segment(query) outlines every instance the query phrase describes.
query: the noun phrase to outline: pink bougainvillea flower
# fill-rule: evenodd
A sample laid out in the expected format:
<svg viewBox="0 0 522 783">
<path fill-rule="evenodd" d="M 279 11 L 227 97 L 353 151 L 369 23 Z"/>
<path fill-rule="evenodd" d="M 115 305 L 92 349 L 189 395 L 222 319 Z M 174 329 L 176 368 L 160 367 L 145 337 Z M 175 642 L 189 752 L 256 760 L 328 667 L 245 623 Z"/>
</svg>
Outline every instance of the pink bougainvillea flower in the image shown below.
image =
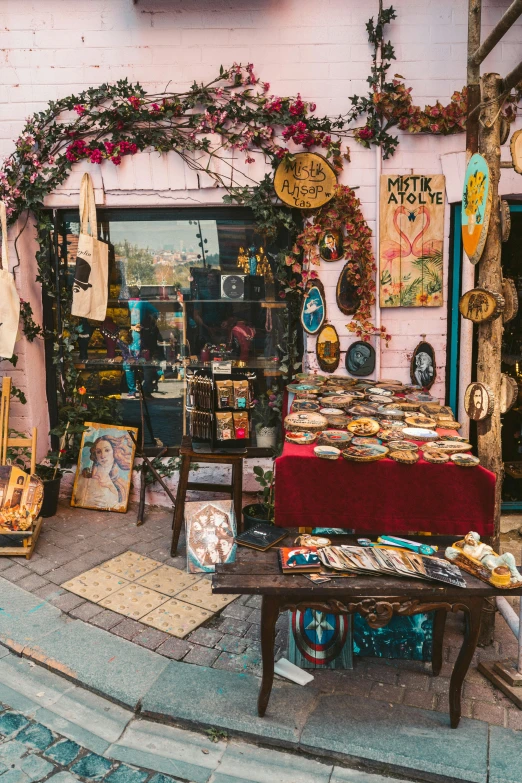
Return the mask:
<svg viewBox="0 0 522 783">
<path fill-rule="evenodd" d="M 86 111 L 86 107 L 78 104 L 73 107 L 75 112 L 80 116 L 82 116 Z"/>
</svg>

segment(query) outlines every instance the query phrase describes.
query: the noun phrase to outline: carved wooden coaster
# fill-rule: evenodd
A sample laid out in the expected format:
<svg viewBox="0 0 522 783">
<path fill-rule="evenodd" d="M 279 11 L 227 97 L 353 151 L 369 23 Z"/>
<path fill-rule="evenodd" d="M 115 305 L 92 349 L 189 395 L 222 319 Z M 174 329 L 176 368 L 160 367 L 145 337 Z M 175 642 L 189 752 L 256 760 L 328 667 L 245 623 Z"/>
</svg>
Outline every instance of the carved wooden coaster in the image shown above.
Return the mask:
<svg viewBox="0 0 522 783">
<path fill-rule="evenodd" d="M 489 291 L 483 288 L 475 288 L 465 293 L 461 298 L 459 302 L 459 310 L 462 316 L 474 323 L 478 324 L 494 320 L 500 316 L 504 310 L 505 306 L 505 301 L 503 296 L 497 292 Z"/>
</svg>

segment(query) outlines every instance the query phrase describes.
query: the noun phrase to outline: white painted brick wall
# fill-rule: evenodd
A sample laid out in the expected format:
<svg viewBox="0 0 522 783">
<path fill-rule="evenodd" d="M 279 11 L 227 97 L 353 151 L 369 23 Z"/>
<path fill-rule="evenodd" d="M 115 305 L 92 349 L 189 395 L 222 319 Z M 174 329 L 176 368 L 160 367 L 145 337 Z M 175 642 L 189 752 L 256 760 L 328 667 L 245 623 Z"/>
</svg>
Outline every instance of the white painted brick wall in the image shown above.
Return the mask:
<svg viewBox="0 0 522 783">
<path fill-rule="evenodd" d="M 103 82 L 125 78 L 139 82 L 149 91 L 187 88 L 193 80 L 209 80 L 215 76 L 220 64 L 252 60 L 259 75 L 270 83 L 275 94 L 296 94 L 316 102 L 318 114 L 342 115 L 350 108 L 349 95 L 365 92 L 371 52 L 366 40 L 365 21 L 377 12 L 377 0 L 324 0 L 319 6 L 311 0 L 281 0 L 264 3 L 254 0 L 230 3 L 202 0 L 174 4 L 169 0 L 63 0 L 0 0 L 0 157 L 9 154 L 27 116 L 53 100 Z M 390 72 L 404 75 L 417 103 L 449 100 L 451 93 L 464 85 L 466 72 L 467 0 L 440 0 L 436 3 L 396 0 L 398 19 L 387 28 L 398 57 Z M 108 164 L 96 173 L 97 201 L 111 206 L 198 203 L 220 203 L 221 193 L 198 179 L 171 155 L 162 160 L 156 155 L 127 160 L 117 171 Z M 436 347 L 439 376 L 433 392 L 443 397 L 447 307 L 437 308 L 383 310 L 382 320 L 394 337 L 389 348 L 382 348 L 382 375 L 408 379 L 410 354 L 423 334 Z M 47 414 L 44 396 L 43 349 L 38 341 L 30 346 L 22 339 L 17 346 L 21 362 L 11 374 L 28 395 L 27 407 L 13 405 L 13 416 L 21 430 L 37 422 L 42 450 L 46 451 Z M 441 173 L 440 155 L 464 150 L 464 136 L 438 139 L 403 135 L 395 158 L 383 163 L 383 173 Z M 365 217 L 374 229 L 376 213 L 375 154 L 353 143 L 351 164 L 347 164 L 340 181 L 357 187 Z M 486 69 L 506 74 L 519 61 L 522 24 L 520 20 L 484 64 Z M 24 251 L 17 281 L 24 298 L 30 299 L 38 316 L 41 310 L 38 287 L 34 283 L 34 241 L 28 229 L 22 240 Z M 344 326 L 348 319 L 335 306 L 335 283 L 343 263 L 323 264 L 321 273 L 327 293 L 329 317 L 339 330 L 343 351 L 353 339 Z M 492 28 L 508 5 L 508 0 L 483 0 L 484 35 Z M 77 202 L 78 174 L 48 200 L 49 205 L 74 206 Z M 449 208 L 447 204 L 445 222 L 445 286 L 448 269 Z M 309 366 L 315 367 L 314 340 L 307 340 Z M 263 167 L 255 164 L 244 173 L 263 176 Z"/>
</svg>

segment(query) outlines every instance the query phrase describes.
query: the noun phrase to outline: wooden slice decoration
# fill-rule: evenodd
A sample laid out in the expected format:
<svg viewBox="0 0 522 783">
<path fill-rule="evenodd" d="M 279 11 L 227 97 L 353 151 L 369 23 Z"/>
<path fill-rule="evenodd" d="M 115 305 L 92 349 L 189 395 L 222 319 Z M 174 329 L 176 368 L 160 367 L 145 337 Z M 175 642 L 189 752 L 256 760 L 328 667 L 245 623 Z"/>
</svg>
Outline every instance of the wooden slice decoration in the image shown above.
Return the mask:
<svg viewBox="0 0 522 783">
<path fill-rule="evenodd" d="M 286 204 L 294 208 L 303 209 L 315 209 L 325 204 L 333 198 L 337 181 L 337 177 L 334 170 L 325 158 L 315 153 L 305 152 L 293 154 L 290 159 L 283 159 L 277 167 L 274 178 L 274 189 L 278 197 Z"/>
<path fill-rule="evenodd" d="M 465 293 L 461 298 L 459 302 L 459 311 L 463 317 L 478 324 L 496 319 L 502 314 L 505 306 L 505 301 L 503 296 L 496 292 L 489 291 L 483 288 L 475 288 Z"/>
<path fill-rule="evenodd" d="M 417 385 L 425 389 L 429 389 L 434 384 L 437 374 L 435 355 L 433 347 L 425 341 L 421 341 L 416 347 L 411 360 L 410 373 L 412 383 Z M 424 401 L 419 399 L 420 403 Z M 431 401 L 431 397 L 427 401 Z"/>
<path fill-rule="evenodd" d="M 415 402 L 399 402 L 397 406 L 406 413 L 415 412 L 421 410 L 421 403 Z"/>
<path fill-rule="evenodd" d="M 308 287 L 303 299 L 300 318 L 302 328 L 309 334 L 317 334 L 322 327 L 326 319 L 326 299 L 323 285 L 318 279 Z"/>
<path fill-rule="evenodd" d="M 505 306 L 502 314 L 503 322 L 504 324 L 512 320 L 517 315 L 519 307 L 519 300 L 517 288 L 515 282 L 510 278 L 504 278 L 502 284 L 502 295 L 505 301 Z"/>
<path fill-rule="evenodd" d="M 341 260 L 344 256 L 344 238 L 341 230 L 329 229 L 321 234 L 318 245 L 319 245 L 319 254 L 322 259 L 329 262 Z"/>
<path fill-rule="evenodd" d="M 436 449 L 443 452 L 448 454 L 465 453 L 471 450 L 472 447 L 470 443 L 451 440 L 445 439 L 441 439 L 436 444 Z"/>
<path fill-rule="evenodd" d="M 432 403 L 427 403 L 420 405 L 420 412 L 427 416 L 435 416 L 439 415 L 441 411 L 441 406 L 437 401 Z"/>
<path fill-rule="evenodd" d="M 418 452 L 413 451 L 409 450 L 404 450 L 394 451 L 390 450 L 389 457 L 390 458 L 397 462 L 410 465 L 414 464 L 419 461 L 419 456 Z"/>
<path fill-rule="evenodd" d="M 437 425 L 436 423 L 437 428 L 443 429 L 458 430 L 461 428 L 462 424 L 456 420 L 447 418 L 445 417 L 439 416 L 436 417 Z"/>
<path fill-rule="evenodd" d="M 484 158 L 478 154 L 473 154 L 470 159 L 465 172 L 462 205 L 462 237 L 464 249 L 471 263 L 477 264 L 480 260 L 487 237 L 491 207 L 491 195 L 489 166 Z"/>
<path fill-rule="evenodd" d="M 336 330 L 334 326 L 330 324 L 324 324 L 318 335 L 316 343 L 316 353 L 318 364 L 323 371 L 332 373 L 337 369 L 340 359 L 340 341 Z"/>
<path fill-rule="evenodd" d="M 510 142 L 510 151 L 514 169 L 517 173 L 522 174 L 522 129 L 516 131 L 513 135 Z"/>
<path fill-rule="evenodd" d="M 304 412 L 300 413 L 292 413 L 285 417 L 284 424 L 284 429 L 293 432 L 318 432 L 327 428 L 327 422 L 326 418 L 318 413 L 312 412 Z"/>
<path fill-rule="evenodd" d="M 380 425 L 376 420 L 368 418 L 360 418 L 352 421 L 347 424 L 347 430 L 354 435 L 361 436 L 372 436 L 377 434 L 380 429 Z"/>
<path fill-rule="evenodd" d="M 506 143 L 509 137 L 510 128 L 510 124 L 505 117 L 501 115 L 500 122 L 500 144 L 502 145 Z"/>
<path fill-rule="evenodd" d="M 503 414 L 510 410 L 514 405 L 517 400 L 519 391 L 517 381 L 510 375 L 503 373 L 501 376 L 500 403 L 500 412 Z"/>
<path fill-rule="evenodd" d="M 434 448 L 430 448 L 423 451 L 423 459 L 428 462 L 436 464 L 443 464 L 449 462 L 449 455 L 439 449 Z"/>
<path fill-rule="evenodd" d="M 505 243 L 509 239 L 511 228 L 511 217 L 510 208 L 508 202 L 503 199 L 499 198 L 500 219 L 501 229 L 501 241 Z"/>
<path fill-rule="evenodd" d="M 436 425 L 436 420 L 428 416 L 419 413 L 419 414 L 405 417 L 405 422 L 408 426 L 413 427 L 418 427 L 423 428 L 434 429 Z"/>
<path fill-rule="evenodd" d="M 317 434 L 317 445 L 326 445 L 335 446 L 338 448 L 343 448 L 351 442 L 353 436 L 345 430 L 325 430 Z"/>
<path fill-rule="evenodd" d="M 399 431 L 402 431 L 405 425 L 404 421 L 397 419 L 381 418 L 380 423 L 382 430 L 387 429 Z"/>
<path fill-rule="evenodd" d="M 381 441 L 378 437 L 373 437 L 353 436 L 351 441 L 352 445 L 366 445 L 364 446 L 373 445 L 381 445 Z"/>
<path fill-rule="evenodd" d="M 358 341 L 351 344 L 346 352 L 345 365 L 348 372 L 352 375 L 358 377 L 366 377 L 372 374 L 375 369 L 376 355 L 374 347 L 365 341 Z"/>
<path fill-rule="evenodd" d="M 337 284 L 336 291 L 336 299 L 337 305 L 341 312 L 346 315 L 353 315 L 359 308 L 361 302 L 360 295 L 357 293 L 358 283 L 352 279 L 354 273 L 352 267 L 357 266 L 352 262 L 348 262 L 344 267 L 340 274 Z"/>
<path fill-rule="evenodd" d="M 407 451 L 418 452 L 418 446 L 414 443 L 408 441 L 394 440 L 390 440 L 387 444 L 390 452 Z"/>
<path fill-rule="evenodd" d="M 398 408 L 396 408 L 392 405 L 380 405 L 377 411 L 378 414 L 386 417 L 392 419 L 405 419 L 405 411 Z"/>
<path fill-rule="evenodd" d="M 347 409 L 347 413 L 353 416 L 358 417 L 372 417 L 377 414 L 378 406 L 371 403 L 360 403 Z"/>
<path fill-rule="evenodd" d="M 285 441 L 299 445 L 310 445 L 316 441 L 316 434 L 311 432 L 285 432 Z"/>
<path fill-rule="evenodd" d="M 470 454 L 463 454 L 458 453 L 450 455 L 450 458 L 453 463 L 461 467 L 475 467 L 480 465 L 480 461 L 478 457 Z"/>
<path fill-rule="evenodd" d="M 317 412 L 321 409 L 319 403 L 309 400 L 296 399 L 292 404 L 291 408 L 291 412 L 294 413 L 305 411 L 313 412 Z"/>
<path fill-rule="evenodd" d="M 480 421 L 485 419 L 491 415 L 494 409 L 495 400 L 492 390 L 485 384 L 478 382 L 474 382 L 469 384 L 465 392 L 464 399 L 464 407 L 469 418 L 475 421 Z"/>
<path fill-rule="evenodd" d="M 439 436 L 434 430 L 422 428 L 414 427 L 407 427 L 402 429 L 402 432 L 405 438 L 420 441 L 431 441 L 438 440 Z"/>
<path fill-rule="evenodd" d="M 349 394 L 336 394 L 331 396 L 321 398 L 330 405 L 337 407 L 342 407 L 347 406 L 351 404 L 353 400 L 353 396 Z"/>
<path fill-rule="evenodd" d="M 314 452 L 317 457 L 325 459 L 335 460 L 339 457 L 341 453 L 340 449 L 329 445 L 318 446 L 314 447 Z"/>
<path fill-rule="evenodd" d="M 342 451 L 342 455 L 346 460 L 361 462 L 368 462 L 380 460 L 388 455 L 389 449 L 382 445 L 370 444 L 372 445 L 349 446 Z"/>
</svg>

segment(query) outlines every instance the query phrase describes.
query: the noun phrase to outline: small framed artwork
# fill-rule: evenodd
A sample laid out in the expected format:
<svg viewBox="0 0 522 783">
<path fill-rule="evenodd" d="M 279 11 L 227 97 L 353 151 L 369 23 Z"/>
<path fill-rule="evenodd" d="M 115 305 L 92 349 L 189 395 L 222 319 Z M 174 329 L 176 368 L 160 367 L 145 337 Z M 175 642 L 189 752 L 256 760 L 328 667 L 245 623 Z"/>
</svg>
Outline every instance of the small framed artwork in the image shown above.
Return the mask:
<svg viewBox="0 0 522 783">
<path fill-rule="evenodd" d="M 234 561 L 237 547 L 235 542 L 236 528 L 234 509 L 232 501 L 203 501 L 189 502 L 185 504 L 185 515 L 187 546 L 187 565 L 189 573 L 214 573 L 216 564 L 229 563 Z"/>
<path fill-rule="evenodd" d="M 435 353 L 433 347 L 425 341 L 421 341 L 416 347 L 413 354 L 411 362 L 410 374 L 412 383 L 424 389 L 430 389 L 434 383 L 437 375 Z"/>
<path fill-rule="evenodd" d="M 129 430 L 137 437 L 138 432 L 137 428 L 85 422 L 87 429 L 82 435 L 77 470 L 70 504 L 75 507 L 121 512 L 127 512 L 135 450 L 135 446 L 129 434 Z"/>
<path fill-rule="evenodd" d="M 334 261 L 342 259 L 344 256 L 344 243 L 341 231 L 332 229 L 324 232 L 319 239 L 319 252 L 322 259 L 326 261 Z"/>
</svg>

